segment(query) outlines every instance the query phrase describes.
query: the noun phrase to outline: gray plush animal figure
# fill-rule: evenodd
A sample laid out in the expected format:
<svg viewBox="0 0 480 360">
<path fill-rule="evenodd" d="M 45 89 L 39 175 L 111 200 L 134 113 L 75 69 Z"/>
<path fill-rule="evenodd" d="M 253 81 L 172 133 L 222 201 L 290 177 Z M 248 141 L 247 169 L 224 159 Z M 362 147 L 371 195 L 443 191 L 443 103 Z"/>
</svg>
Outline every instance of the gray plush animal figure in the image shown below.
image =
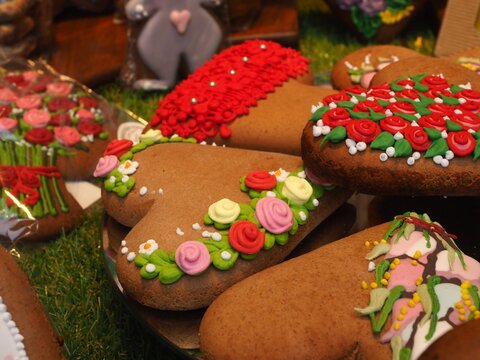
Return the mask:
<svg viewBox="0 0 480 360">
<path fill-rule="evenodd" d="M 125 7 L 127 18 L 132 21 L 141 21 L 146 19 L 146 23 L 140 32 L 136 43 L 138 52 L 142 60 L 155 74 L 159 80 L 149 79 L 138 79 L 134 86 L 138 88 L 166 88 L 171 87 L 175 84 L 180 60 L 183 56 L 189 71 L 192 72 L 199 67 L 216 52 L 222 42 L 222 30 L 218 23 L 207 10 L 201 6 L 206 0 L 129 0 Z"/>
</svg>

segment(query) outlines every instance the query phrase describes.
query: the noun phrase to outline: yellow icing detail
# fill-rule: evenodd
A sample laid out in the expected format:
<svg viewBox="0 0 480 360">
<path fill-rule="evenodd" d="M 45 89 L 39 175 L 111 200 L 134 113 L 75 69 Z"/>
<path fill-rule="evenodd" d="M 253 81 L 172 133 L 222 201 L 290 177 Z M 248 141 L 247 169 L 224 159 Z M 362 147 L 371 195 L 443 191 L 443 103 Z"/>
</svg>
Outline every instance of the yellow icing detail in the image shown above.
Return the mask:
<svg viewBox="0 0 480 360">
<path fill-rule="evenodd" d="M 470 307 L 469 305 L 469 310 L 472 312 L 474 312 L 476 309 L 475 305 L 471 305 Z"/>
<path fill-rule="evenodd" d="M 413 295 L 413 300 L 417 303 L 419 303 L 421 299 L 420 298 L 419 294 L 415 292 Z M 418 283 L 417 287 L 419 285 Z"/>
<path fill-rule="evenodd" d="M 423 279 L 422 277 L 418 277 L 416 280 L 415 284 L 418 286 L 419 285 L 423 283 Z"/>
<path fill-rule="evenodd" d="M 408 309 L 407 306 L 402 306 L 400 310 L 400 313 L 404 315 L 406 315 L 408 313 Z"/>
<path fill-rule="evenodd" d="M 463 296 L 462 294 L 462 299 L 465 300 L 469 300 L 469 295 L 464 294 Z"/>
<path fill-rule="evenodd" d="M 378 241 L 374 241 L 373 245 L 374 243 L 374 247 L 375 246 L 379 244 L 379 242 Z"/>
<path fill-rule="evenodd" d="M 411 263 L 412 265 L 416 266 L 418 264 L 417 260 L 412 260 Z"/>
<path fill-rule="evenodd" d="M 463 306 L 462 302 L 457 302 L 455 305 L 456 308 L 458 309 L 463 308 Z"/>
<path fill-rule="evenodd" d="M 416 304 L 414 300 L 409 300 L 408 302 L 408 306 L 412 308 L 415 307 Z"/>
<path fill-rule="evenodd" d="M 391 273 L 387 271 L 387 272 L 384 273 L 384 278 L 388 280 L 390 279 L 391 275 Z"/>
<path fill-rule="evenodd" d="M 378 287 L 378 284 L 375 282 L 371 282 L 370 286 L 373 290 L 374 289 Z"/>
<path fill-rule="evenodd" d="M 216 222 L 222 224 L 228 224 L 233 222 L 239 216 L 240 212 L 240 208 L 239 204 L 231 200 L 224 198 L 211 205 L 208 210 L 208 214 L 211 219 Z"/>
<path fill-rule="evenodd" d="M 140 140 L 147 140 L 156 141 L 160 140 L 163 136 L 160 130 L 149 129 L 148 131 L 143 134 L 140 135 Z"/>
<path fill-rule="evenodd" d="M 382 21 L 382 23 L 387 24 L 394 24 L 409 16 L 412 12 L 414 10 L 414 6 L 412 5 L 408 5 L 402 10 L 397 11 L 393 12 L 387 8 L 387 9 L 379 13 L 379 15 Z"/>
<path fill-rule="evenodd" d="M 422 253 L 418 250 L 414 253 L 413 258 L 417 260 L 422 256 Z"/>
<path fill-rule="evenodd" d="M 417 37 L 414 43 L 414 46 L 418 49 L 422 48 L 423 44 L 423 37 L 421 36 L 417 36 Z"/>
<path fill-rule="evenodd" d="M 282 191 L 282 195 L 289 199 L 293 204 L 298 205 L 302 205 L 306 203 L 309 199 L 313 193 L 313 188 L 307 180 L 300 178 L 296 176 L 290 176 L 285 179 L 284 184 Z"/>
<path fill-rule="evenodd" d="M 390 269 L 393 270 L 396 268 L 396 265 L 393 263 L 390 264 Z"/>
<path fill-rule="evenodd" d="M 383 243 L 387 243 L 388 242 L 384 239 L 383 239 L 379 242 Z"/>
<path fill-rule="evenodd" d="M 474 320 L 476 320 L 480 319 L 480 312 L 478 315 L 477 313 L 474 317 Z"/>
<path fill-rule="evenodd" d="M 364 281 L 362 281 L 361 286 L 362 289 L 367 289 L 368 288 L 368 284 Z"/>
<path fill-rule="evenodd" d="M 370 246 L 370 242 L 369 241 L 365 241 L 365 247 L 369 248 Z"/>
<path fill-rule="evenodd" d="M 393 262 L 395 265 L 399 265 L 400 264 L 400 260 L 397 258 L 396 257 L 393 261 Z"/>
<path fill-rule="evenodd" d="M 459 308 L 458 311 L 460 314 L 465 314 L 465 312 L 466 312 L 464 308 Z"/>
<path fill-rule="evenodd" d="M 396 322 L 394 325 L 394 330 L 398 331 L 399 330 L 401 325 L 399 324 L 401 323 Z"/>
<path fill-rule="evenodd" d="M 461 285 L 462 290 L 463 289 L 467 289 L 471 287 L 471 284 L 469 280 L 465 280 Z"/>
<path fill-rule="evenodd" d="M 388 284 L 388 280 L 386 279 L 381 279 L 381 283 L 385 286 L 389 285 Z"/>
<path fill-rule="evenodd" d="M 465 302 L 464 302 L 467 307 L 471 306 L 472 304 L 471 300 L 465 300 Z"/>
<path fill-rule="evenodd" d="M 465 319 L 466 318 L 462 315 L 459 315 L 459 320 L 464 321 Z"/>
<path fill-rule="evenodd" d="M 397 320 L 400 321 L 402 321 L 404 319 L 404 315 L 402 314 L 398 314 L 397 316 Z"/>
</svg>

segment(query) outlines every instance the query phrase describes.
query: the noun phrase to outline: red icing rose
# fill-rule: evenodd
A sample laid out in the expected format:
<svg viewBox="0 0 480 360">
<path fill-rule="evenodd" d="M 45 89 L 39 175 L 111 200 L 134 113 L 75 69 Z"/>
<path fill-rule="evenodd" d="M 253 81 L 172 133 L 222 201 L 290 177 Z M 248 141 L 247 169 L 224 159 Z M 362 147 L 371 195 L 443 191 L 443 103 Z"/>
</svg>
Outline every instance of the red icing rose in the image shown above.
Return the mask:
<svg viewBox="0 0 480 360">
<path fill-rule="evenodd" d="M 343 92 L 348 94 L 349 93 L 357 95 L 359 95 L 363 93 L 366 93 L 367 91 L 366 89 L 358 85 L 355 85 L 355 86 L 344 89 Z"/>
<path fill-rule="evenodd" d="M 229 242 L 233 248 L 239 252 L 246 254 L 254 254 L 259 252 L 263 247 L 265 240 L 265 234 L 259 230 L 259 229 L 253 222 L 246 220 L 240 220 L 232 225 L 228 232 L 229 238 Z"/>
<path fill-rule="evenodd" d="M 22 84 L 26 81 L 22 75 L 18 74 L 7 74 L 4 78 L 6 81 L 13 85 L 18 86 Z"/>
<path fill-rule="evenodd" d="M 265 171 L 253 171 L 248 173 L 245 179 L 245 184 L 250 188 L 256 191 L 272 190 L 276 185 L 277 181 L 275 176 Z"/>
<path fill-rule="evenodd" d="M 348 134 L 350 138 L 358 142 L 362 142 L 369 143 L 373 141 L 381 132 L 380 126 L 372 120 L 362 119 L 364 120 L 355 120 L 350 122 L 346 125 L 346 129 Z"/>
<path fill-rule="evenodd" d="M 418 120 L 418 124 L 422 127 L 425 128 L 432 128 L 436 129 L 440 131 L 446 130 L 446 122 L 444 118 L 442 116 L 434 114 L 423 116 Z"/>
<path fill-rule="evenodd" d="M 57 114 L 53 115 L 50 121 L 50 124 L 54 126 L 69 126 L 71 123 L 71 118 L 69 114 L 67 113 L 59 113 L 61 114 Z"/>
<path fill-rule="evenodd" d="M 456 114 L 454 113 L 450 115 L 450 119 L 454 122 L 460 125 L 461 125 L 463 130 L 467 130 L 471 129 L 475 131 L 476 131 L 480 130 L 480 119 L 476 114 L 467 112 L 463 112 L 462 114 Z"/>
<path fill-rule="evenodd" d="M 458 105 L 454 108 L 460 110 L 463 112 L 471 112 L 476 114 L 480 112 L 480 102 L 473 101 L 467 100 L 465 103 Z"/>
<path fill-rule="evenodd" d="M 450 86 L 447 81 L 443 78 L 435 75 L 430 75 L 423 78 L 420 82 L 423 84 L 427 86 L 431 89 L 436 89 L 440 90 L 448 88 Z"/>
<path fill-rule="evenodd" d="M 331 109 L 323 115 L 322 120 L 324 124 L 324 125 L 332 127 L 340 126 L 344 126 L 349 122 L 352 120 L 348 111 L 344 108 L 333 108 L 335 109 Z"/>
<path fill-rule="evenodd" d="M 415 114 L 416 112 L 414 105 L 408 102 L 404 101 L 398 101 L 393 103 L 389 103 L 387 107 L 390 111 L 399 113 L 408 114 Z"/>
<path fill-rule="evenodd" d="M 6 166 L 0 165 L 0 187 L 4 187 L 11 188 L 16 184 L 17 180 L 17 176 L 13 166 Z"/>
<path fill-rule="evenodd" d="M 452 106 L 441 103 L 440 104 L 436 103 L 435 103 L 428 105 L 428 109 L 434 114 L 442 116 L 450 115 L 454 111 L 454 107 Z"/>
<path fill-rule="evenodd" d="M 90 97 L 84 96 L 78 98 L 78 101 L 81 106 L 85 108 L 96 108 L 98 105 L 97 101 Z"/>
<path fill-rule="evenodd" d="M 326 107 L 327 106 L 331 103 L 335 103 L 335 104 L 341 101 L 348 101 L 350 100 L 350 96 L 347 94 L 343 92 L 341 92 L 327 96 L 323 99 L 323 103 Z"/>
<path fill-rule="evenodd" d="M 452 152 L 457 156 L 462 157 L 466 156 L 470 154 L 474 151 L 476 144 L 474 137 L 467 131 L 463 131 L 456 132 L 449 132 L 447 139 L 447 143 Z"/>
<path fill-rule="evenodd" d="M 130 150 L 134 143 L 130 140 L 122 139 L 115 139 L 110 142 L 107 147 L 103 155 L 105 156 L 109 155 L 113 155 L 119 158 L 128 151 Z"/>
<path fill-rule="evenodd" d="M 63 111 L 67 111 L 76 107 L 76 103 L 71 100 L 65 97 L 53 97 L 48 103 L 48 109 L 52 112 Z"/>
<path fill-rule="evenodd" d="M 82 119 L 93 120 L 95 116 L 94 115 L 91 111 L 84 109 L 79 109 L 76 114 L 77 117 L 82 120 Z"/>
<path fill-rule="evenodd" d="M 454 94 L 456 95 L 453 95 L 458 98 L 463 98 L 467 100 L 467 101 L 480 102 L 480 92 L 476 90 L 464 89 Z"/>
<path fill-rule="evenodd" d="M 9 117 L 7 116 L 11 113 L 12 109 L 9 105 L 0 105 L 0 118 L 5 117 Z"/>
<path fill-rule="evenodd" d="M 58 141 L 66 146 L 72 146 L 81 141 L 80 136 L 77 130 L 71 127 L 67 126 L 61 126 L 63 127 L 58 127 L 54 128 L 55 137 Z"/>
<path fill-rule="evenodd" d="M 408 86 L 413 87 L 414 87 L 415 83 L 413 80 L 409 79 L 404 79 L 397 82 L 397 84 L 401 86 L 405 86 L 404 87 L 408 85 Z"/>
<path fill-rule="evenodd" d="M 51 143 L 53 141 L 54 137 L 51 131 L 45 128 L 34 128 L 32 129 L 27 131 L 24 136 L 25 140 L 30 143 L 34 144 L 47 145 Z"/>
<path fill-rule="evenodd" d="M 441 95 L 443 95 L 448 97 L 452 97 L 453 95 L 450 91 L 443 89 L 430 89 L 424 93 L 424 95 L 433 99 L 434 98 L 440 97 L 441 99 Z"/>
<path fill-rule="evenodd" d="M 390 116 L 385 118 L 380 121 L 380 126 L 382 130 L 387 131 L 395 135 L 398 131 L 399 132 L 403 134 L 408 127 L 410 126 L 410 122 L 404 119 L 399 116 Z"/>
<path fill-rule="evenodd" d="M 377 99 L 388 100 L 393 97 L 392 96 L 390 93 L 391 91 L 390 89 L 378 88 L 373 88 L 375 89 L 371 89 L 368 93 L 368 96 L 372 96 Z"/>
<path fill-rule="evenodd" d="M 31 94 L 33 95 L 25 95 L 18 98 L 17 97 L 16 104 L 17 106 L 22 109 L 30 109 L 39 108 L 42 104 L 42 100 L 40 96 L 35 94 Z"/>
<path fill-rule="evenodd" d="M 23 185 L 27 186 L 31 188 L 37 188 L 41 186 L 41 182 L 39 178 L 35 172 L 31 171 L 26 168 L 22 168 L 19 173 L 19 177 Z"/>
<path fill-rule="evenodd" d="M 400 98 L 406 98 L 414 100 L 419 98 L 418 92 L 412 89 L 405 89 L 400 92 L 396 93 L 396 96 Z"/>
<path fill-rule="evenodd" d="M 410 126 L 405 132 L 405 137 L 409 142 L 413 149 L 417 151 L 425 151 L 428 149 L 432 142 L 423 128 L 416 126 Z"/>
<path fill-rule="evenodd" d="M 87 135 L 97 135 L 102 132 L 102 126 L 90 120 L 86 120 L 82 119 L 83 120 L 80 120 L 77 126 L 78 131 L 82 134 Z"/>
<path fill-rule="evenodd" d="M 375 112 L 380 113 L 384 113 L 385 109 L 378 103 L 376 101 L 366 100 L 355 105 L 354 110 L 356 112 L 364 112 L 369 113 L 369 109 L 373 110 Z"/>
</svg>

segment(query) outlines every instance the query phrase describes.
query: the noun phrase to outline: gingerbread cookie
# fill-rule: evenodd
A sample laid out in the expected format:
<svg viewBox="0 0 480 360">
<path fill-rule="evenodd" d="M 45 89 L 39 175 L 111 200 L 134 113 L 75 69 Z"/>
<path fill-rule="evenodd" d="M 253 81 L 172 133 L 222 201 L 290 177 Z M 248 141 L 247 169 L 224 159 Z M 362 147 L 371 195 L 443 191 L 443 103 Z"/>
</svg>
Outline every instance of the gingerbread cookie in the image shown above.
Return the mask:
<svg viewBox="0 0 480 360">
<path fill-rule="evenodd" d="M 163 136 L 169 137 L 175 134 L 183 138 L 193 138 L 199 142 L 207 141 L 229 146 L 295 154 L 300 154 L 300 133 L 304 125 L 299 115 L 308 111 L 311 105 L 319 99 L 314 97 L 321 94 L 325 96 L 331 94 L 331 90 L 310 86 L 312 79 L 308 67 L 308 61 L 295 50 L 282 47 L 278 44 L 266 41 L 248 41 L 243 44 L 230 47 L 216 56 L 179 85 L 161 101 L 157 110 L 150 123 L 150 128 L 159 129 Z"/>
<path fill-rule="evenodd" d="M 268 353 L 269 359 L 334 359 L 357 358 L 380 359 L 417 359 L 427 347 L 443 334 L 460 324 L 480 316 L 479 307 L 480 262 L 462 253 L 453 240 L 457 238 L 427 216 L 410 212 L 396 217 L 393 222 L 371 228 L 259 273 L 235 285 L 219 297 L 207 310 L 200 328 L 201 351 L 206 359 L 253 359 Z"/>
<path fill-rule="evenodd" d="M 411 57 L 423 57 L 420 53 L 404 47 L 391 45 L 379 45 L 364 47 L 345 56 L 336 63 L 332 69 L 331 76 L 331 81 L 334 88 L 339 90 L 357 85 L 368 88 L 372 79 L 377 72 L 383 69 L 392 63 Z"/>
<path fill-rule="evenodd" d="M 59 339 L 53 330 L 47 318 L 34 290 L 30 286 L 27 276 L 22 272 L 10 254 L 0 246 L 0 359 L 32 359 L 63 359 Z"/>
<path fill-rule="evenodd" d="M 476 162 L 480 154 L 480 119 L 477 114 L 480 108 L 480 92 L 469 83 L 453 84 L 441 75 L 428 75 L 422 74 L 372 87 L 369 91 L 358 87 L 343 90 L 337 94 L 324 98 L 323 103 L 316 107 L 310 122 L 303 131 L 302 152 L 306 166 L 316 175 L 327 181 L 366 193 L 406 195 L 478 195 L 480 191 L 480 163 Z M 374 79 L 381 75 L 383 70 Z"/>
<path fill-rule="evenodd" d="M 303 170 L 301 158 L 289 155 L 183 143 L 154 144 L 166 138 L 154 137 L 151 130 L 147 139 L 144 135 L 140 143 L 134 146 L 126 141 L 113 141 L 110 154 L 100 159 L 95 175 L 104 179 L 103 200 L 107 213 L 120 223 L 133 228 L 122 242 L 117 261 L 117 273 L 124 290 L 134 299 L 147 306 L 167 310 L 184 310 L 204 307 L 228 287 L 249 275 L 281 261 L 309 232 L 347 199 L 351 193 L 340 189 L 329 190 L 318 184 L 315 178 L 308 178 L 309 170 Z"/>
</svg>

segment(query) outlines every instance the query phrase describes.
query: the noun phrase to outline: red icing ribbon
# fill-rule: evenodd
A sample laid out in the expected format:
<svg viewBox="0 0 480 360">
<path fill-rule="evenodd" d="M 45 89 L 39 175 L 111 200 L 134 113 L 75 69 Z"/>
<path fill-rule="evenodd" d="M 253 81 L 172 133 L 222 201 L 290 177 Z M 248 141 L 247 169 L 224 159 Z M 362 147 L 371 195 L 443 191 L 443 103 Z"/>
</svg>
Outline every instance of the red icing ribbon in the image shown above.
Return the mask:
<svg viewBox="0 0 480 360">
<path fill-rule="evenodd" d="M 409 223 L 420 226 L 421 227 L 426 230 L 431 230 L 437 233 L 443 237 L 448 237 L 452 239 L 457 239 L 457 236 L 452 234 L 447 233 L 445 229 L 439 225 L 438 224 L 430 223 L 415 217 L 405 216 L 396 216 L 395 219 L 398 220 L 402 220 L 407 223 Z"/>
<path fill-rule="evenodd" d="M 128 151 L 130 150 L 134 143 L 130 140 L 124 139 L 113 139 L 108 145 L 104 152 L 103 156 L 112 155 L 117 156 L 115 157 L 119 158 Z"/>
</svg>

